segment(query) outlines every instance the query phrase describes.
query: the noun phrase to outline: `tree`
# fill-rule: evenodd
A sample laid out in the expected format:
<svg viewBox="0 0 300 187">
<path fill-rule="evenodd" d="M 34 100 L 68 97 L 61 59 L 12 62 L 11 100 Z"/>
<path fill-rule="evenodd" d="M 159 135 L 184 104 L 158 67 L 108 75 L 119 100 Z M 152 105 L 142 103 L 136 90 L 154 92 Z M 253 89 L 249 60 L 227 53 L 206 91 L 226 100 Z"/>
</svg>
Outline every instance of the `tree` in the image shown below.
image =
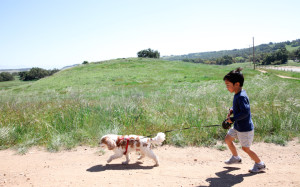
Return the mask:
<svg viewBox="0 0 300 187">
<path fill-rule="evenodd" d="M 263 65 L 278 64 L 283 64 L 287 62 L 288 58 L 288 52 L 285 47 L 283 48 L 281 48 L 277 51 L 273 53 L 269 54 L 266 55 L 262 63 Z"/>
<path fill-rule="evenodd" d="M 155 51 L 149 48 L 148 49 L 142 50 L 137 53 L 138 58 L 139 57 L 146 58 L 160 58 L 160 54 L 157 50 Z"/>
<path fill-rule="evenodd" d="M 30 71 L 26 72 L 19 72 L 20 80 L 26 81 L 37 80 L 38 80 L 47 76 L 53 75 L 55 73 L 59 71 L 58 69 L 48 70 L 47 70 L 40 68 L 36 68 L 38 67 L 30 69 Z"/>
<path fill-rule="evenodd" d="M 217 59 L 216 62 L 216 64 L 221 65 L 226 65 L 234 63 L 234 61 L 232 57 L 227 55 L 226 55 L 222 57 Z"/>
<path fill-rule="evenodd" d="M 83 65 L 90 63 L 87 61 L 85 61 L 81 64 L 85 64 Z"/>
<path fill-rule="evenodd" d="M 293 52 L 294 58 L 298 60 L 300 59 L 300 46 L 298 49 Z"/>
<path fill-rule="evenodd" d="M 14 80 L 14 79 L 13 75 L 7 72 L 4 72 L 0 73 L 0 82 L 9 81 Z"/>
<path fill-rule="evenodd" d="M 48 70 L 49 76 L 53 75 L 55 73 L 59 72 L 61 70 L 57 69 L 52 69 L 54 70 Z"/>
<path fill-rule="evenodd" d="M 275 53 L 276 57 L 276 61 L 277 61 L 281 64 L 287 63 L 288 57 L 288 52 L 286 48 L 284 47 L 285 48 L 281 48 Z"/>
<path fill-rule="evenodd" d="M 283 43 L 276 43 L 273 48 L 273 50 L 282 49 L 280 48 L 285 48 L 285 44 Z"/>
<path fill-rule="evenodd" d="M 274 54 L 267 54 L 263 60 L 262 64 L 265 65 L 269 65 L 273 62 L 275 61 L 275 57 Z"/>
</svg>

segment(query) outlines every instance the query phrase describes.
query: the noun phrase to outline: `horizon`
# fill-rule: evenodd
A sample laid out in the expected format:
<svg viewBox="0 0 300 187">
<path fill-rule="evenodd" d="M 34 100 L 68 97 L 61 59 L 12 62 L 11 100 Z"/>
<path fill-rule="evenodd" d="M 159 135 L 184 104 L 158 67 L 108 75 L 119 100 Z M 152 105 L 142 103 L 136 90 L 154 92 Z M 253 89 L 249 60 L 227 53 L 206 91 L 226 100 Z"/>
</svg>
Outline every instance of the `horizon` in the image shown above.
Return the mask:
<svg viewBox="0 0 300 187">
<path fill-rule="evenodd" d="M 300 38 L 300 27 L 297 20 L 300 15 L 298 9 L 300 2 L 293 0 L 288 0 L 284 2 L 278 0 L 272 1 L 268 0 L 264 1 L 255 0 L 251 2 L 242 2 L 234 0 L 224 2 L 219 0 L 206 2 L 191 0 L 185 2 L 168 0 L 161 2 L 155 0 L 150 5 L 138 0 L 111 2 L 102 2 L 91 0 L 83 2 L 67 0 L 62 2 L 57 0 L 40 2 L 33 0 L 18 0 L 14 1 L 0 1 L 0 20 L 3 29 L 0 30 L 0 69 L 14 69 L 38 67 L 45 69 L 58 69 L 76 64 L 80 64 L 84 61 L 93 62 L 121 58 L 137 57 L 137 52 L 149 48 L 160 51 L 161 57 L 166 56 L 226 50 L 241 49 L 252 47 L 252 38 L 255 37 L 255 46 L 271 42 L 276 43 L 295 40 Z"/>
</svg>

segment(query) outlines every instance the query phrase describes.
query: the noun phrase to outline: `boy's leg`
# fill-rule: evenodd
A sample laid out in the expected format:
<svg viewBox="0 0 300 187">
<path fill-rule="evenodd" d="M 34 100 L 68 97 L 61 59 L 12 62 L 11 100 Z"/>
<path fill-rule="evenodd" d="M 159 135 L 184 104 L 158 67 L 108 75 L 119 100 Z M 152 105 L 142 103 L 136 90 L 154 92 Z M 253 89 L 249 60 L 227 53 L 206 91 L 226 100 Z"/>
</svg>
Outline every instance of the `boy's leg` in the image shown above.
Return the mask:
<svg viewBox="0 0 300 187">
<path fill-rule="evenodd" d="M 252 151 L 249 147 L 242 147 L 242 148 L 251 158 L 251 159 L 255 161 L 255 163 L 252 169 L 249 169 L 249 172 L 254 173 L 258 173 L 266 169 L 266 164 L 265 166 L 264 162 L 262 162 L 256 154 L 256 153 Z"/>
<path fill-rule="evenodd" d="M 255 152 L 254 152 L 249 148 L 251 147 L 242 147 L 243 150 L 249 155 L 251 159 L 255 161 L 255 163 L 260 163 L 261 161 Z"/>
<path fill-rule="evenodd" d="M 259 158 L 256 154 L 256 153 L 251 150 L 250 147 L 253 141 L 254 133 L 254 131 L 250 131 L 248 132 L 244 132 L 238 133 L 238 137 L 240 142 L 242 146 L 242 149 L 249 155 L 251 159 L 255 161 L 255 163 L 252 169 L 249 170 L 249 172 L 256 173 L 260 172 L 264 170 L 265 170 L 266 166 Z"/>
<path fill-rule="evenodd" d="M 251 159 L 255 161 L 255 163 L 260 163 L 261 161 L 257 155 L 256 154 L 256 153 L 251 150 L 250 147 L 253 141 L 254 135 L 254 131 L 252 130 L 253 131 L 245 132 L 239 132 L 237 135 L 240 142 L 242 146 L 242 149 L 249 155 Z"/>
<path fill-rule="evenodd" d="M 225 161 L 225 164 L 234 164 L 241 163 L 242 160 L 241 159 L 238 155 L 236 148 L 233 142 L 235 138 L 235 131 L 234 129 L 230 129 L 228 132 L 228 133 L 225 138 L 225 141 L 233 156 L 228 160 Z"/>
<path fill-rule="evenodd" d="M 225 142 L 228 146 L 228 147 L 230 150 L 233 156 L 238 156 L 238 155 L 235 145 L 234 146 L 233 142 L 235 138 L 231 136 L 228 134 L 227 134 L 225 138 Z"/>
</svg>

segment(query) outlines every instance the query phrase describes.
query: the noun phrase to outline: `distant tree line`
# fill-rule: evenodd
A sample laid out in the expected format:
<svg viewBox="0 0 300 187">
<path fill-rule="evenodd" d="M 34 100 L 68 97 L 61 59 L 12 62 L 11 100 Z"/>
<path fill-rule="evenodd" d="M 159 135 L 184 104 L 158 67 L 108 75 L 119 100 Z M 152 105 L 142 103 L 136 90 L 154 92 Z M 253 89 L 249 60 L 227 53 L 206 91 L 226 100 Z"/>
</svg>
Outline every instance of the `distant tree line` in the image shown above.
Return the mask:
<svg viewBox="0 0 300 187">
<path fill-rule="evenodd" d="M 137 55 L 138 57 L 147 58 L 160 58 L 160 54 L 157 50 L 155 51 L 149 48 L 147 49 L 145 49 L 138 52 Z"/>
<path fill-rule="evenodd" d="M 273 65 L 286 64 L 289 59 L 292 60 L 299 62 L 300 58 L 300 46 L 298 49 L 291 52 L 287 51 L 288 50 L 284 47 L 283 47 L 274 52 L 270 53 L 260 53 L 255 55 L 255 61 L 257 64 L 264 65 Z M 198 58 L 192 59 L 184 59 L 182 60 L 186 62 L 201 63 L 209 64 L 224 65 L 229 65 L 227 64 L 246 62 L 247 60 L 252 62 L 253 60 L 253 56 L 249 56 L 248 58 L 240 57 L 233 57 L 228 55 L 224 55 L 224 56 L 219 58 L 203 59 Z"/>
<path fill-rule="evenodd" d="M 300 39 L 295 40 L 277 43 L 262 44 L 255 47 L 255 60 L 257 64 L 265 64 L 263 65 L 272 64 L 280 64 L 285 63 L 289 60 L 293 60 L 298 61 L 300 60 Z M 182 60 L 188 62 L 198 63 L 213 64 L 222 64 L 226 65 L 227 64 L 244 62 L 249 61 L 253 61 L 252 48 L 251 46 L 250 48 L 229 50 L 217 51 L 197 53 L 193 53 L 185 55 L 174 56 L 166 57 L 162 57 L 163 59 L 170 60 Z"/>
<path fill-rule="evenodd" d="M 198 58 L 194 59 L 184 59 L 182 60 L 186 62 L 201 63 L 207 64 L 224 65 L 228 65 L 236 62 L 236 60 L 232 57 L 228 55 L 225 55 L 225 56 L 218 58 L 214 58 L 207 60 L 202 59 Z"/>
<path fill-rule="evenodd" d="M 58 69 L 48 70 L 47 70 L 40 68 L 35 67 L 33 68 L 28 71 L 19 72 L 19 79 L 25 81 L 38 80 L 45 77 L 50 76 L 59 71 Z"/>
</svg>

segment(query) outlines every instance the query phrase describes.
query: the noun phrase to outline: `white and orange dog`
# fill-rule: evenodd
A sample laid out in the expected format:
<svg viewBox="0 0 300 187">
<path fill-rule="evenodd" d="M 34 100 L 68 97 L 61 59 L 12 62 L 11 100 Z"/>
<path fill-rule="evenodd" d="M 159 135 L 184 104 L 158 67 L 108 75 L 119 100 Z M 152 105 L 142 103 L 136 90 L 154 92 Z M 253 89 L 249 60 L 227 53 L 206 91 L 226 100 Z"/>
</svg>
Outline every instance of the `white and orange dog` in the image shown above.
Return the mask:
<svg viewBox="0 0 300 187">
<path fill-rule="evenodd" d="M 141 155 L 140 154 L 139 160 L 147 156 L 155 161 L 155 166 L 159 166 L 159 161 L 157 156 L 155 155 L 151 149 L 151 144 L 157 145 L 161 145 L 162 143 L 165 139 L 165 134 L 161 132 L 159 133 L 158 133 L 156 137 L 152 138 L 148 138 L 143 136 L 133 135 L 125 135 L 127 136 L 115 135 L 111 134 L 103 136 L 100 141 L 100 147 L 103 148 L 107 147 L 109 151 L 110 150 L 114 151 L 115 154 L 111 156 L 110 157 L 107 161 L 107 163 L 109 163 L 114 159 L 121 158 L 124 154 L 126 157 L 126 161 L 122 162 L 122 164 L 128 164 L 130 160 L 130 156 L 129 153 L 135 151 L 140 151 Z"/>
</svg>

